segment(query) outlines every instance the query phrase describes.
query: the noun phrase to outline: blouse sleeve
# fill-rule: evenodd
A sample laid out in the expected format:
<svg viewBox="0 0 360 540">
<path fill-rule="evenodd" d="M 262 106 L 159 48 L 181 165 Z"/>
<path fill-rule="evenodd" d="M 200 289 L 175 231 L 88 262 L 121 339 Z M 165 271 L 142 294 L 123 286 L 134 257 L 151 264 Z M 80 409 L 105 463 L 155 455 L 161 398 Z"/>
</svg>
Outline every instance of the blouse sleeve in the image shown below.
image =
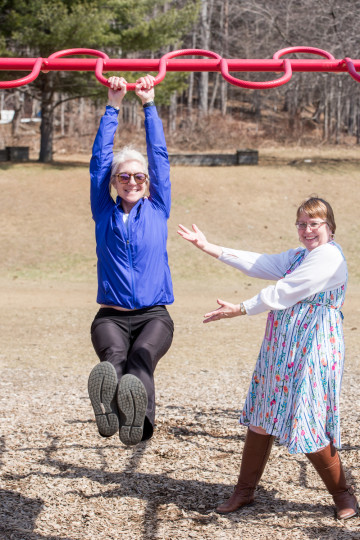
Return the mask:
<svg viewBox="0 0 360 540">
<path fill-rule="evenodd" d="M 302 248 L 295 249 L 291 249 L 285 252 L 278 254 L 262 254 L 251 252 L 231 249 L 222 247 L 222 253 L 218 259 L 218 260 L 238 269 L 248 276 L 262 279 L 277 280 L 283 276 L 290 266 L 295 256 Z"/>
<path fill-rule="evenodd" d="M 249 315 L 254 315 L 271 309 L 278 310 L 289 308 L 298 302 L 308 297 L 318 293 L 337 288 L 345 284 L 347 279 L 347 267 L 345 259 L 339 246 L 334 243 L 329 243 L 320 246 L 311 251 L 305 258 L 303 262 L 291 273 L 282 278 L 275 284 L 262 289 L 259 294 L 244 302 L 245 309 Z"/>
</svg>

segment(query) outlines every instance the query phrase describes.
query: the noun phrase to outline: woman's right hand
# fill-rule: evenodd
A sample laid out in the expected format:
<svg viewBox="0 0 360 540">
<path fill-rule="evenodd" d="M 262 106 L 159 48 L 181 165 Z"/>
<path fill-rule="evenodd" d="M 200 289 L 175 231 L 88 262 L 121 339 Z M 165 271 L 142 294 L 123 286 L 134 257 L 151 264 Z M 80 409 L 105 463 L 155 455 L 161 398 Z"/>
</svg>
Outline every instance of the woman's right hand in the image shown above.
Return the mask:
<svg viewBox="0 0 360 540">
<path fill-rule="evenodd" d="M 127 81 L 122 77 L 113 76 L 108 79 L 110 86 L 108 90 L 108 105 L 116 108 L 120 107 L 121 103 L 127 91 L 126 87 Z"/>
</svg>

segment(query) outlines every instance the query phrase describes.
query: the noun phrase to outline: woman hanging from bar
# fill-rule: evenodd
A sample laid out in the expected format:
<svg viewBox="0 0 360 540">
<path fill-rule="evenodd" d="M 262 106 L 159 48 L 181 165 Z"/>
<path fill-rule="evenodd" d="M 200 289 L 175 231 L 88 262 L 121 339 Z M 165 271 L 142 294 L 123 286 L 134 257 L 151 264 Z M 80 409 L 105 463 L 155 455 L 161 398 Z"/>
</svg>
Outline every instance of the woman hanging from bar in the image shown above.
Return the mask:
<svg viewBox="0 0 360 540">
<path fill-rule="evenodd" d="M 171 193 L 169 160 L 162 125 L 154 101 L 154 77 L 149 75 L 137 79 L 135 93 L 142 102 L 144 113 L 148 164 L 142 154 L 127 146 L 114 155 L 113 146 L 120 108 L 126 92 L 126 80 L 121 77 L 109 77 L 108 103 L 94 143 L 90 167 L 92 216 L 95 222 L 98 284 L 97 302 L 101 306 L 91 326 L 92 343 L 100 361 L 91 371 L 88 382 L 88 390 L 100 436 L 109 437 L 119 431 L 120 440 L 126 445 L 134 445 L 153 436 L 155 417 L 155 396 L 154 373 L 157 363 L 170 347 L 173 336 L 173 322 L 165 306 L 173 302 L 173 290 L 167 254 L 167 222 L 170 213 Z M 110 194 L 111 186 L 118 192 L 115 202 Z"/>
<path fill-rule="evenodd" d="M 255 490 L 268 460 L 274 438 L 287 447 L 290 453 L 304 453 L 320 475 L 335 503 L 337 518 L 346 519 L 357 515 L 358 507 L 353 488 L 347 484 L 337 448 L 341 448 L 340 437 L 339 398 L 344 362 L 344 344 L 341 308 L 344 302 L 347 279 L 347 265 L 340 247 L 334 240 L 336 226 L 331 205 L 322 199 L 313 197 L 299 205 L 296 216 L 296 225 L 300 241 L 305 248 L 291 249 L 283 253 L 271 255 L 228 249 L 209 243 L 203 233 L 194 224 L 192 231 L 180 224 L 178 232 L 182 237 L 206 253 L 252 277 L 276 281 L 275 285 L 264 288 L 255 297 L 236 305 L 218 299 L 219 308 L 205 315 L 205 323 L 236 316 L 251 315 L 269 311 L 265 334 L 239 423 L 248 427 L 238 481 L 232 496 L 217 508 L 218 513 L 228 513 L 253 502 Z"/>
</svg>

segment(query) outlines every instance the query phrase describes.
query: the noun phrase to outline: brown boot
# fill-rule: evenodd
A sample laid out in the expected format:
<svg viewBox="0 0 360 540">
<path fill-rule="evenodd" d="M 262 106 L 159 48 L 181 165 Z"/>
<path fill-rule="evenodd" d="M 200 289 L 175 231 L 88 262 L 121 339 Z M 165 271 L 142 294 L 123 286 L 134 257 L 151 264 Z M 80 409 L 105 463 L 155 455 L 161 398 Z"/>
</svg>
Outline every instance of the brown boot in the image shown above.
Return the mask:
<svg viewBox="0 0 360 540">
<path fill-rule="evenodd" d="M 335 447 L 330 443 L 325 449 L 314 453 L 305 454 L 317 471 L 324 483 L 327 489 L 332 496 L 336 506 L 336 515 L 337 519 L 348 519 L 358 514 L 358 504 L 355 496 L 353 487 L 347 485 L 343 469 L 339 455 Z"/>
<path fill-rule="evenodd" d="M 245 505 L 251 504 L 254 500 L 254 493 L 257 485 L 262 475 L 270 453 L 274 437 L 270 435 L 262 435 L 248 429 L 243 451 L 239 478 L 233 494 L 229 499 L 216 508 L 217 513 L 229 513 L 234 511 Z"/>
</svg>

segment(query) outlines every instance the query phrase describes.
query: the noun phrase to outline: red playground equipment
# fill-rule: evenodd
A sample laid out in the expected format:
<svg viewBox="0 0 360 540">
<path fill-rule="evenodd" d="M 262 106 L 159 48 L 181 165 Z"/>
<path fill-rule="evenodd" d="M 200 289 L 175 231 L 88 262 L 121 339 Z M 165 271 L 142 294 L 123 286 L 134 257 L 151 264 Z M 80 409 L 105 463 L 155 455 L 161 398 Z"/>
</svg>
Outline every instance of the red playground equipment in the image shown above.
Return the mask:
<svg viewBox="0 0 360 540">
<path fill-rule="evenodd" d="M 356 81 L 360 81 L 360 60 L 353 60 L 347 57 L 343 59 L 335 59 L 332 54 L 324 50 L 312 47 L 304 47 L 300 46 L 281 49 L 275 53 L 271 59 L 225 59 L 215 52 L 199 49 L 184 49 L 172 51 L 164 55 L 159 59 L 110 59 L 105 53 L 93 49 L 79 48 L 63 50 L 53 53 L 47 58 L 0 58 L 0 71 L 32 71 L 29 75 L 19 79 L 7 81 L 0 81 L 0 88 L 7 89 L 27 85 L 36 79 L 40 72 L 46 73 L 50 71 L 94 71 L 98 81 L 104 85 L 109 86 L 107 79 L 103 76 L 104 72 L 144 71 L 149 72 L 159 71 L 155 79 L 155 84 L 159 84 L 165 77 L 167 71 L 195 72 L 220 72 L 224 79 L 233 85 L 244 88 L 253 89 L 260 89 L 273 88 L 283 85 L 290 81 L 293 72 L 348 72 Z M 230 75 L 230 72 L 283 72 L 283 75 L 276 79 L 262 82 L 253 82 L 242 80 Z M 304 53 L 321 56 L 321 59 L 290 59 L 281 57 L 292 53 Z M 179 56 L 205 56 L 207 59 L 178 59 Z M 75 55 L 89 55 L 97 58 L 64 58 Z M 128 82 L 127 89 L 134 90 L 136 84 Z"/>
</svg>

